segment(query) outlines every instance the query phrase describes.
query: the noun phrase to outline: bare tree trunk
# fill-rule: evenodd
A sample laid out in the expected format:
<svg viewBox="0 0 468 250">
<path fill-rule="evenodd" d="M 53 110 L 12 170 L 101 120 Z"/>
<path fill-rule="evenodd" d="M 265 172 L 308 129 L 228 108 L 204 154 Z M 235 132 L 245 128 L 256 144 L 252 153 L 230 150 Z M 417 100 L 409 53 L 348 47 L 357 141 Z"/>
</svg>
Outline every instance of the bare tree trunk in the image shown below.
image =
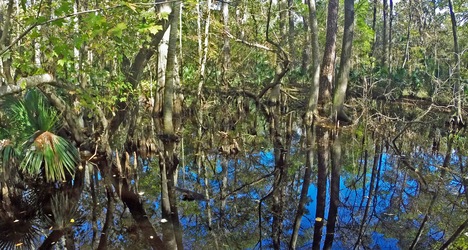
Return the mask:
<svg viewBox="0 0 468 250">
<path fill-rule="evenodd" d="M 328 110 L 328 106 L 331 100 L 331 93 L 334 75 L 335 65 L 336 43 L 338 14 L 339 0 L 328 0 L 328 6 L 327 23 L 326 42 L 325 47 L 320 73 L 320 86 L 318 104 L 322 107 L 323 114 L 330 115 L 330 110 Z"/>
<path fill-rule="evenodd" d="M 334 94 L 332 114 L 336 121 L 340 120 L 342 121 L 349 122 L 351 121 L 345 113 L 343 109 L 346 92 L 348 83 L 349 73 L 351 65 L 351 60 L 352 46 L 354 30 L 354 0 L 345 0 L 344 5 L 345 12 L 344 23 L 344 31 L 341 56 L 340 65 L 339 71 L 337 79 L 337 85 L 335 89 Z"/>
<path fill-rule="evenodd" d="M 382 50 L 381 65 L 383 68 L 386 64 L 388 59 L 388 49 L 387 51 L 388 41 L 387 32 L 388 32 L 387 28 L 388 28 L 387 24 L 388 24 L 387 20 L 388 12 L 388 0 L 383 0 L 383 21 L 382 40 Z"/>
<path fill-rule="evenodd" d="M 164 151 L 162 154 L 161 176 L 162 180 L 161 192 L 163 201 L 162 204 L 163 219 L 166 219 L 166 223 L 163 223 L 164 241 L 167 249 L 183 249 L 182 238 L 182 231 L 178 216 L 174 182 L 175 172 L 177 171 L 178 159 L 175 150 L 175 145 L 178 139 L 175 134 L 173 114 L 174 110 L 173 105 L 174 100 L 175 84 L 176 61 L 178 30 L 180 10 L 180 2 L 174 2 L 172 8 L 170 30 L 167 59 L 166 72 L 166 77 L 163 100 L 163 134 L 161 138 L 164 145 Z"/>
<path fill-rule="evenodd" d="M 226 34 L 230 33 L 229 20 L 229 1 L 228 0 L 224 1 L 223 1 L 222 5 L 223 21 L 223 25 L 225 32 L 223 40 L 223 61 L 222 80 L 224 85 L 227 86 L 228 84 L 228 78 L 227 80 L 228 71 L 231 66 L 231 56 L 230 39 L 228 35 Z"/>
<path fill-rule="evenodd" d="M 7 6 L 6 14 L 2 13 L 4 20 L 3 26 L 1 30 L 0 45 L 2 50 L 9 45 L 11 38 L 11 21 L 13 10 L 13 5 L 15 1 L 11 0 L 9 0 Z M 3 77 L 5 78 L 6 82 L 6 84 L 14 84 L 13 75 L 12 77 L 11 68 L 11 60 L 10 56 L 6 57 L 6 55 L 2 60 L 1 64 Z M 3 84 L 0 80 L 0 86 L 4 85 Z"/>
<path fill-rule="evenodd" d="M 308 104 L 305 118 L 307 123 L 312 124 L 314 113 L 316 112 L 319 95 L 319 91 L 320 87 L 319 85 L 320 71 L 320 64 L 318 36 L 318 31 L 317 16 L 316 9 L 315 0 L 308 0 L 309 14 L 310 36 L 310 40 L 312 44 L 312 65 L 309 69 L 309 78 L 311 81 L 311 92 L 308 100 Z"/>
<path fill-rule="evenodd" d="M 374 57 L 375 56 L 376 42 L 377 38 L 376 36 L 377 32 L 374 32 L 376 31 L 376 27 L 377 11 L 377 4 L 378 0 L 373 0 L 373 7 L 372 24 L 372 31 L 374 31 L 373 41 L 372 42 L 372 47 L 370 57 Z"/>
<path fill-rule="evenodd" d="M 410 11 L 408 19 L 409 20 L 408 22 L 406 38 L 406 43 L 404 57 L 402 65 L 402 68 L 404 68 L 406 64 L 409 59 L 410 53 L 409 55 L 410 42 L 411 28 L 413 16 L 412 11 Z M 408 5 L 409 3 L 409 8 L 412 9 L 412 0 L 409 0 Z"/>
<path fill-rule="evenodd" d="M 453 38 L 454 46 L 454 58 L 456 66 L 455 65 L 454 76 L 455 81 L 454 88 L 454 96 L 455 94 L 454 102 L 459 122 L 463 123 L 462 114 L 462 99 L 464 88 L 463 83 L 460 79 L 460 55 L 458 39 L 457 30 L 457 25 L 456 18 L 454 13 L 452 0 L 449 0 L 449 9 L 450 13 Z"/>
<path fill-rule="evenodd" d="M 200 8 L 201 1 L 197 2 L 198 14 L 198 20 L 197 18 L 199 33 L 199 53 L 200 75 L 200 79 L 198 87 L 198 96 L 202 95 L 201 94 L 203 85 L 205 81 L 205 77 L 206 65 L 208 55 L 209 37 L 210 21 L 211 13 L 210 9 L 211 5 L 211 0 L 206 0 L 206 6 L 204 16 L 202 11 Z M 201 34 L 201 26 L 202 18 L 204 21 L 204 32 L 205 33 Z M 201 41 L 203 37 L 203 42 Z"/>
</svg>

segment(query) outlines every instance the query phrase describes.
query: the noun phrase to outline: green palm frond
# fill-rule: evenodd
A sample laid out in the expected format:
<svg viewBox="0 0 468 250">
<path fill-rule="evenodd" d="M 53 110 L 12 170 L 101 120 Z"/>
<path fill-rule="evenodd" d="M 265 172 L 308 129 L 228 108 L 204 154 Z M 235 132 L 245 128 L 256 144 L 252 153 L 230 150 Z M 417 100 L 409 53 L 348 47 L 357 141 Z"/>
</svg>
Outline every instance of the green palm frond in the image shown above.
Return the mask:
<svg viewBox="0 0 468 250">
<path fill-rule="evenodd" d="M 0 166 L 1 172 L 5 175 L 2 175 L 6 178 L 7 178 L 11 177 L 11 175 L 16 169 L 17 158 L 18 154 L 10 140 L 4 139 L 5 140 L 0 140 Z"/>
<path fill-rule="evenodd" d="M 78 150 L 65 139 L 50 132 L 46 131 L 45 132 L 41 132 L 30 140 L 26 147 L 26 153 L 24 158 L 20 165 L 20 170 L 34 176 L 40 175 L 44 171 L 46 182 L 62 181 L 66 180 L 66 174 L 73 176 L 79 160 Z"/>
<path fill-rule="evenodd" d="M 38 130 L 45 131 L 55 131 L 59 126 L 59 114 L 54 108 L 49 105 L 42 93 L 35 89 L 30 89 L 26 94 L 23 99 L 20 100 L 11 98 L 7 99 L 3 105 L 8 113 L 9 124 L 14 125 L 9 128 L 11 134 L 21 140 Z"/>
</svg>

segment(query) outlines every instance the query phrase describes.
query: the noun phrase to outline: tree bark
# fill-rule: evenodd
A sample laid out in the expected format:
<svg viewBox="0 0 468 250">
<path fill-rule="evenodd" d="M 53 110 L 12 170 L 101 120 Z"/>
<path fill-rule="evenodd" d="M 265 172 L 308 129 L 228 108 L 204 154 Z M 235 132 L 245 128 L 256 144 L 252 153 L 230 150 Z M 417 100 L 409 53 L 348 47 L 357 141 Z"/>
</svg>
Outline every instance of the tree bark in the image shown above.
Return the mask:
<svg viewBox="0 0 468 250">
<path fill-rule="evenodd" d="M 454 56 L 455 64 L 454 77 L 455 81 L 454 88 L 454 95 L 455 93 L 454 103 L 458 119 L 463 123 L 462 116 L 462 99 L 464 88 L 463 83 L 460 79 L 460 55 L 458 39 L 456 18 L 454 13 L 452 0 L 448 0 L 451 20 L 452 33 L 453 37 L 454 49 Z"/>
<path fill-rule="evenodd" d="M 388 15 L 388 0 L 383 0 L 383 20 L 382 39 L 382 48 L 381 63 L 381 67 L 385 67 L 388 61 L 388 52 L 387 48 L 388 44 L 388 36 L 387 38 L 388 29 L 387 31 L 388 25 L 387 17 Z"/>
<path fill-rule="evenodd" d="M 166 71 L 166 80 L 164 89 L 163 104 L 163 134 L 161 138 L 164 145 L 164 150 L 161 157 L 161 175 L 162 183 L 161 187 L 162 203 L 162 209 L 163 217 L 167 222 L 163 223 L 164 240 L 167 249 L 183 249 L 182 238 L 182 231 L 178 216 L 174 183 L 175 173 L 177 171 L 178 159 L 175 153 L 175 145 L 178 140 L 175 134 L 173 115 L 173 104 L 175 88 L 176 57 L 177 47 L 178 29 L 180 10 L 180 2 L 175 2 L 172 6 L 171 20 L 170 25 L 170 34 L 168 48 Z"/>
<path fill-rule="evenodd" d="M 345 113 L 343 109 L 346 92 L 348 83 L 349 73 L 351 65 L 351 58 L 352 48 L 354 29 L 354 0 L 345 0 L 344 5 L 345 12 L 344 23 L 344 31 L 341 56 L 340 65 L 337 81 L 337 85 L 335 89 L 333 102 L 332 117 L 334 117 L 336 121 L 340 120 L 342 121 L 349 122 L 351 121 Z"/>
<path fill-rule="evenodd" d="M 314 113 L 316 112 L 319 95 L 320 67 L 319 47 L 318 36 L 318 31 L 317 16 L 316 9 L 315 0 L 307 0 L 309 11 L 310 38 L 311 43 L 312 57 L 312 64 L 309 70 L 309 79 L 311 82 L 311 90 L 310 95 L 308 100 L 308 104 L 306 114 L 306 121 L 308 124 L 312 124 Z"/>
<path fill-rule="evenodd" d="M 327 24 L 326 41 L 324 53 L 321 66 L 320 77 L 320 86 L 318 103 L 321 107 L 323 114 L 329 115 L 330 110 L 327 110 L 330 103 L 331 97 L 331 91 L 333 83 L 335 64 L 336 45 L 337 29 L 338 14 L 339 0 L 329 0 L 328 5 Z"/>
</svg>

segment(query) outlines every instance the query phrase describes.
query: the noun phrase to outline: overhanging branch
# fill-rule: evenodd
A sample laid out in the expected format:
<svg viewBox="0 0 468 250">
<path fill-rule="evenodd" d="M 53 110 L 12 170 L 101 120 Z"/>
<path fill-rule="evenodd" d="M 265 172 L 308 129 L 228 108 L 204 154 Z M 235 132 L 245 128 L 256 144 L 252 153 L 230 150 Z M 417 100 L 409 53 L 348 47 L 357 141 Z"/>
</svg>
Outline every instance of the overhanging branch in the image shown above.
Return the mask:
<svg viewBox="0 0 468 250">
<path fill-rule="evenodd" d="M 19 93 L 23 91 L 24 90 L 38 86 L 44 84 L 52 84 L 56 82 L 55 77 L 50 74 L 42 74 L 40 75 L 36 75 L 22 78 L 17 81 L 15 85 L 6 85 L 0 86 L 0 98 L 5 96 L 7 95 Z"/>
</svg>

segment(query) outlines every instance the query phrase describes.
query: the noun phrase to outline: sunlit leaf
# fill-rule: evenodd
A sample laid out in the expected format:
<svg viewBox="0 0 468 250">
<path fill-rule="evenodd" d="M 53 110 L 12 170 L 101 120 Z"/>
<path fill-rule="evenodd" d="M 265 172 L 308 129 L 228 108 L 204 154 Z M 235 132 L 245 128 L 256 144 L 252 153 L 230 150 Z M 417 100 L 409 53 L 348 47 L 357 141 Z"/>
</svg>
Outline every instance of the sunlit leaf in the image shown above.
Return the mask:
<svg viewBox="0 0 468 250">
<path fill-rule="evenodd" d="M 162 30 L 162 26 L 160 25 L 156 25 L 148 27 L 148 31 L 152 34 L 155 34 L 161 30 Z"/>
</svg>

